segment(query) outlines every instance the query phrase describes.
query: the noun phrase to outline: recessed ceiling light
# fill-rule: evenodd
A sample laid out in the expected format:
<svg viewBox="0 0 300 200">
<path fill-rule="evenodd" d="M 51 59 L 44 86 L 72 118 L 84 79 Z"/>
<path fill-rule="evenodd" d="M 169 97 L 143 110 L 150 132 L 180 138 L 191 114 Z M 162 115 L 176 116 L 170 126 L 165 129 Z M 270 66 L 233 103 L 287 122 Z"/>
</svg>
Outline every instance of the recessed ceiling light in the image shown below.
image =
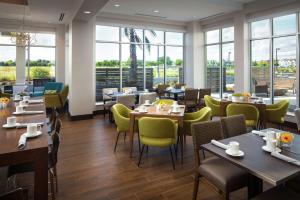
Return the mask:
<svg viewBox="0 0 300 200">
<path fill-rule="evenodd" d="M 193 18 L 198 18 L 195 16 L 193 16 Z"/>
<path fill-rule="evenodd" d="M 90 11 L 84 11 L 85 14 L 90 14 L 92 12 Z"/>
<path fill-rule="evenodd" d="M 159 10 L 155 10 L 152 12 L 156 13 L 159 13 Z"/>
<path fill-rule="evenodd" d="M 116 7 L 117 7 L 121 6 L 118 4 L 113 5 Z"/>
</svg>

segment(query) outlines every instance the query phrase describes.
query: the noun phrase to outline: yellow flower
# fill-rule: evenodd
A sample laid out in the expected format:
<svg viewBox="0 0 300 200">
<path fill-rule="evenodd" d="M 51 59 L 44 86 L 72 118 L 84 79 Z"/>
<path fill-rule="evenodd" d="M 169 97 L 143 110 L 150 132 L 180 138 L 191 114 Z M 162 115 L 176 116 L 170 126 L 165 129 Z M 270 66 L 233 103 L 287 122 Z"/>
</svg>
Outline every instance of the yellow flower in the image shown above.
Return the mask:
<svg viewBox="0 0 300 200">
<path fill-rule="evenodd" d="M 251 94 L 247 92 L 245 92 L 244 91 L 243 96 L 247 97 L 251 97 Z"/>
<path fill-rule="evenodd" d="M 280 136 L 280 141 L 284 143 L 290 143 L 293 139 L 293 135 L 289 133 L 282 133 Z"/>
<path fill-rule="evenodd" d="M 10 99 L 6 97 L 2 97 L 1 99 L 0 97 L 0 102 L 3 103 L 7 104 L 10 100 Z"/>
</svg>

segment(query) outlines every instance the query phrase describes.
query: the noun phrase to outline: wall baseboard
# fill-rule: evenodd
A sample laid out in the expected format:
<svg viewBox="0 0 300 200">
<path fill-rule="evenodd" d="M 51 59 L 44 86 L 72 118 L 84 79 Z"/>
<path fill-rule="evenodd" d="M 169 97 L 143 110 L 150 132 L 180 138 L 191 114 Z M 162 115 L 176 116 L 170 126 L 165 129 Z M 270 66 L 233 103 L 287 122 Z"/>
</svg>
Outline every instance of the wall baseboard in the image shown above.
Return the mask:
<svg viewBox="0 0 300 200">
<path fill-rule="evenodd" d="M 89 119 L 93 119 L 94 117 L 94 115 L 92 114 L 88 114 L 84 115 L 77 115 L 73 116 L 69 115 L 69 119 L 72 121 L 85 120 Z"/>
</svg>

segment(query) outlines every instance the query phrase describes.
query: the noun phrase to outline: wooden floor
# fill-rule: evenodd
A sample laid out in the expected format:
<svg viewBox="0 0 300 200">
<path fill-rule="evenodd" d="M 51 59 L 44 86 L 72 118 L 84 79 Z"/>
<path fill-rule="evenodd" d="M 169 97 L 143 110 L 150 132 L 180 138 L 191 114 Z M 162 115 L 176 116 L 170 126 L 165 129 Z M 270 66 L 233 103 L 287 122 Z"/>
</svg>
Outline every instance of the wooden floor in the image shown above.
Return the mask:
<svg viewBox="0 0 300 200">
<path fill-rule="evenodd" d="M 191 199 L 193 188 L 193 168 L 194 164 L 191 138 L 188 138 L 184 156 L 184 164 L 180 165 L 180 158 L 176 163 L 176 171 L 172 170 L 171 162 L 168 149 L 160 149 L 150 148 L 149 153 L 144 156 L 141 167 L 137 167 L 138 144 L 135 141 L 135 157 L 129 158 L 129 148 L 128 137 L 124 142 L 123 137 L 120 137 L 118 148 L 116 153 L 112 152 L 116 136 L 116 129 L 114 125 L 104 120 L 102 116 L 98 115 L 93 118 L 95 119 L 71 122 L 67 120 L 63 120 L 61 139 L 61 145 L 59 151 L 58 173 L 59 189 L 57 196 L 57 200 L 92 200 L 96 199 L 101 200 L 158 200 L 165 199 L 180 200 Z M 215 189 L 206 180 L 201 180 L 199 190 L 198 199 L 207 200 L 222 199 Z M 241 200 L 247 198 L 246 188 L 231 194 L 231 199 Z"/>
</svg>

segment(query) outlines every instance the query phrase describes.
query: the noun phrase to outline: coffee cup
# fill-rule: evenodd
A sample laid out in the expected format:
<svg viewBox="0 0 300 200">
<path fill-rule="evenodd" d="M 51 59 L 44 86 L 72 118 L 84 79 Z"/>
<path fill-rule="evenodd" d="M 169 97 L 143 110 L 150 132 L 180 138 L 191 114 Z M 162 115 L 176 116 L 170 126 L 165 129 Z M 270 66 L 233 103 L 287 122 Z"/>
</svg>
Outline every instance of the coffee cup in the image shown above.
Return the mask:
<svg viewBox="0 0 300 200">
<path fill-rule="evenodd" d="M 173 108 L 173 112 L 179 112 L 179 107 L 178 106 L 174 106 Z"/>
<path fill-rule="evenodd" d="M 30 100 L 30 96 L 23 96 L 23 101 L 29 101 Z"/>
<path fill-rule="evenodd" d="M 35 123 L 29 123 L 27 126 L 27 134 L 29 135 L 33 135 L 37 133 L 37 131 L 40 131 L 41 130 L 41 126 Z"/>
<path fill-rule="evenodd" d="M 24 101 L 20 101 L 19 104 L 19 106 L 26 106 L 27 105 L 26 101 L 22 100 Z"/>
<path fill-rule="evenodd" d="M 258 100 L 259 102 L 263 102 L 263 98 L 261 97 L 259 97 Z"/>
<path fill-rule="evenodd" d="M 150 104 L 150 100 L 145 100 L 145 104 L 148 105 Z"/>
<path fill-rule="evenodd" d="M 238 154 L 239 152 L 239 143 L 234 141 L 233 141 L 229 143 L 229 150 L 231 154 Z"/>
<path fill-rule="evenodd" d="M 173 103 L 173 106 L 177 106 L 178 104 L 177 100 L 176 102 L 175 100 Z"/>
<path fill-rule="evenodd" d="M 277 140 L 273 139 L 274 140 L 268 140 L 266 141 L 266 145 L 267 149 L 271 151 L 275 151 L 276 150 L 276 146 Z"/>
<path fill-rule="evenodd" d="M 19 95 L 15 95 L 15 100 L 21 100 L 21 96 Z"/>
<path fill-rule="evenodd" d="M 268 141 L 269 140 L 275 140 L 276 138 L 276 132 L 272 131 L 268 131 L 266 135 Z"/>
<path fill-rule="evenodd" d="M 7 125 L 11 125 L 12 126 L 16 124 L 16 117 L 14 116 L 10 116 L 12 117 L 7 117 Z"/>
<path fill-rule="evenodd" d="M 20 105 L 16 107 L 16 113 L 21 113 L 25 110 L 23 110 L 23 106 L 20 106 Z"/>
</svg>

